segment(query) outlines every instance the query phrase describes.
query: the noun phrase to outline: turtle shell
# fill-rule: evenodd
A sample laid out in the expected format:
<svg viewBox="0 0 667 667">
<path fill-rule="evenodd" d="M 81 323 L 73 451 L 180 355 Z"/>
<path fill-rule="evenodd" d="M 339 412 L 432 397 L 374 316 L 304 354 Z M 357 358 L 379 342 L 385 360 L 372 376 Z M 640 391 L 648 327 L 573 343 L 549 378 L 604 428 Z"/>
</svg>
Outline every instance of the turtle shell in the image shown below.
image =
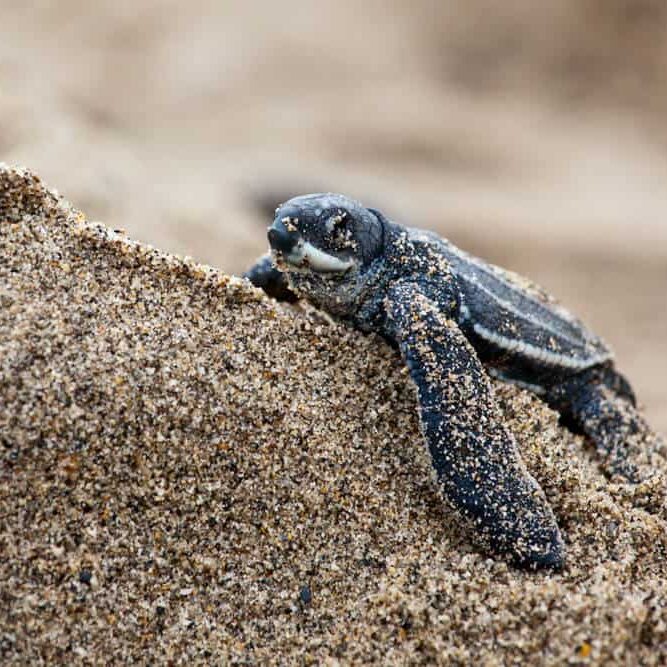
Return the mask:
<svg viewBox="0 0 667 667">
<path fill-rule="evenodd" d="M 548 379 L 575 374 L 591 367 L 611 362 L 614 356 L 605 343 L 544 290 L 525 278 L 476 258 L 433 234 L 410 230 L 413 240 L 424 243 L 445 256 L 457 281 L 460 296 L 459 325 L 485 362 L 496 368 L 501 376 L 532 384 L 545 384 Z"/>
</svg>

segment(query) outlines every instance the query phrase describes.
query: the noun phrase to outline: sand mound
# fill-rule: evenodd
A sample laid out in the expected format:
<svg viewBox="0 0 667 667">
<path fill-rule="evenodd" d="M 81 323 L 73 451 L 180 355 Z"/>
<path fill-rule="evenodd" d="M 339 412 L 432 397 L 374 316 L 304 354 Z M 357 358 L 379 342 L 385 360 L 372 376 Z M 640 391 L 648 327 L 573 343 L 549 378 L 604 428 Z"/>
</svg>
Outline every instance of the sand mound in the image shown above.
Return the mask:
<svg viewBox="0 0 667 667">
<path fill-rule="evenodd" d="M 527 575 L 477 553 L 442 507 L 418 433 L 412 389 L 394 353 L 375 338 L 361 336 L 310 311 L 285 310 L 237 279 L 130 241 L 122 234 L 87 221 L 26 171 L 0 168 L 0 436 L 3 458 L 0 509 L 0 654 L 5 662 L 72 660 L 161 662 L 169 658 L 251 662 L 393 661 L 486 664 L 561 664 L 565 661 L 654 664 L 667 661 L 667 540 L 660 496 L 651 488 L 607 484 L 579 439 L 558 428 L 554 414 L 529 395 L 508 387 L 497 388 L 508 423 L 518 437 L 527 463 L 553 503 L 568 546 L 568 566 L 562 575 Z"/>
</svg>

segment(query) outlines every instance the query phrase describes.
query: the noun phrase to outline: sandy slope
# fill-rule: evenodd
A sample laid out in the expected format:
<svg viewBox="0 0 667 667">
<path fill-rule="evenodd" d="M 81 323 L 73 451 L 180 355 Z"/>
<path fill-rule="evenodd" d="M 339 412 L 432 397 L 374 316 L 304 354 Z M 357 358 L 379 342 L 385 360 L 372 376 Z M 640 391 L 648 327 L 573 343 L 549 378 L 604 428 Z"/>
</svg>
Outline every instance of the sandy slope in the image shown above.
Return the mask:
<svg viewBox="0 0 667 667">
<path fill-rule="evenodd" d="M 284 310 L 241 281 L 136 243 L 72 210 L 27 172 L 0 169 L 0 441 L 4 447 L 0 491 L 0 655 L 5 663 L 195 660 L 322 663 L 326 661 L 465 664 L 663 664 L 667 657 L 667 531 L 663 465 L 653 482 L 637 487 L 607 484 L 579 439 L 558 428 L 554 414 L 525 393 L 499 385 L 497 391 L 508 425 L 518 437 L 524 458 L 552 502 L 567 542 L 568 565 L 561 575 L 526 575 L 475 552 L 439 499 L 418 434 L 412 390 L 394 352 L 372 337 L 366 337 L 324 320 L 314 312 Z"/>
</svg>

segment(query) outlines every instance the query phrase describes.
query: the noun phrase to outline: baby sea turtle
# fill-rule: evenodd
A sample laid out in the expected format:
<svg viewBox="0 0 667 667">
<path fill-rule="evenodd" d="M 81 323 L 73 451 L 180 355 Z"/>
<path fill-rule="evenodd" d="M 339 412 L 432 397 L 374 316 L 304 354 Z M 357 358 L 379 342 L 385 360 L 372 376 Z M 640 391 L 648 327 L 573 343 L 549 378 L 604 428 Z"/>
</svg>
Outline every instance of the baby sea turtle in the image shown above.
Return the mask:
<svg viewBox="0 0 667 667">
<path fill-rule="evenodd" d="M 567 424 L 593 440 L 609 473 L 637 482 L 637 470 L 627 458 L 627 436 L 647 427 L 634 408 L 635 398 L 627 381 L 615 370 L 609 348 L 545 292 L 527 280 L 467 254 L 435 234 L 397 224 L 378 212 L 342 195 L 327 193 L 295 197 L 279 207 L 268 235 L 271 250 L 244 275 L 277 299 L 293 301 L 301 297 L 366 332 L 376 332 L 399 349 L 417 388 L 421 426 L 444 494 L 484 546 L 522 567 L 560 569 L 564 562 L 564 547 L 557 522 L 542 490 L 523 464 L 514 438 L 503 423 L 488 374 L 516 383 L 536 393 L 561 413 Z"/>
</svg>

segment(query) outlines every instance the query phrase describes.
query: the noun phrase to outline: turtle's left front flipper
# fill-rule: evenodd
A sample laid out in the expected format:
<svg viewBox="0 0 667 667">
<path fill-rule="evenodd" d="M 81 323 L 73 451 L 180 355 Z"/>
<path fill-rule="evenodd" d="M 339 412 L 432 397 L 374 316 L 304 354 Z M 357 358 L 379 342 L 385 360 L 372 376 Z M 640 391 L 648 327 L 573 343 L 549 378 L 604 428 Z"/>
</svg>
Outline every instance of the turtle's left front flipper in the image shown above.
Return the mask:
<svg viewBox="0 0 667 667">
<path fill-rule="evenodd" d="M 418 390 L 421 423 L 438 477 L 446 497 L 471 526 L 482 543 L 523 567 L 559 569 L 563 565 L 564 547 L 554 515 L 536 481 L 529 474 L 520 458 L 514 438 L 504 425 L 487 376 L 475 352 L 454 321 L 449 319 L 426 297 L 415 283 L 399 282 L 390 289 L 386 303 L 391 334 L 397 341 Z"/>
<path fill-rule="evenodd" d="M 298 301 L 298 297 L 290 289 L 285 274 L 278 270 L 274 265 L 270 254 L 266 254 L 257 260 L 255 264 L 243 274 L 243 277 L 249 279 L 253 285 L 262 289 L 270 296 L 280 301 L 285 301 L 291 303 Z"/>
</svg>

